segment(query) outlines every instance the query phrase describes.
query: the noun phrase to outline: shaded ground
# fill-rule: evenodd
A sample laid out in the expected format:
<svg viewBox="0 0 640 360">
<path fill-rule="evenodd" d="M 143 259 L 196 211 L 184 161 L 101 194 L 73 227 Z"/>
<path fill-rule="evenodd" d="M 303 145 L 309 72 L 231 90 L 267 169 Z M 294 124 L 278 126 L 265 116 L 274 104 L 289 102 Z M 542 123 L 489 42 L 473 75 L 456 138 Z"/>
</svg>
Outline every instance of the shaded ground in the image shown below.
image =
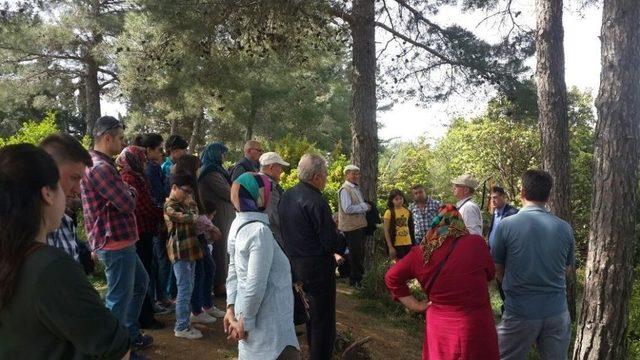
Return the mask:
<svg viewBox="0 0 640 360">
<path fill-rule="evenodd" d="M 367 345 L 374 359 L 419 359 L 421 355 L 422 343 L 424 336 L 423 329 L 419 333 L 411 332 L 395 327 L 378 317 L 358 311 L 360 300 L 352 294 L 352 290 L 344 284 L 339 284 L 337 298 L 337 330 L 350 332 L 354 339 L 360 339 L 368 335 L 373 339 Z M 198 340 L 189 340 L 176 338 L 173 334 L 174 317 L 169 315 L 157 317 L 168 325 L 163 329 L 154 331 L 150 330 L 146 332 L 155 338 L 155 345 L 143 352 L 152 359 L 235 359 L 237 355 L 237 344 L 227 341 L 222 326 L 222 319 L 211 325 L 194 325 L 203 332 L 203 338 Z M 306 339 L 303 334 L 299 339 L 304 352 L 306 349 Z M 224 308 L 223 300 L 215 299 L 219 308 Z"/>
</svg>

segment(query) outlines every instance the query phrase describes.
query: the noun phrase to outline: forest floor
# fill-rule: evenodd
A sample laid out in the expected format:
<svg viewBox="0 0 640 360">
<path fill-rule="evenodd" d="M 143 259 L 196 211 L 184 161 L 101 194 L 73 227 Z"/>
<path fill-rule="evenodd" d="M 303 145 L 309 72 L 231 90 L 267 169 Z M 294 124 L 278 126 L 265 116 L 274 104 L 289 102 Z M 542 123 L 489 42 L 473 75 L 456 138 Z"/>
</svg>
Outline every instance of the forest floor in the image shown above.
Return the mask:
<svg viewBox="0 0 640 360">
<path fill-rule="evenodd" d="M 372 359 L 417 359 L 421 357 L 422 344 L 424 337 L 424 325 L 417 319 L 407 319 L 411 324 L 399 324 L 363 308 L 363 301 L 350 287 L 343 283 L 338 283 L 336 308 L 337 330 L 341 337 L 357 340 L 367 337 L 371 339 L 365 346 Z M 149 330 L 145 332 L 155 338 L 154 346 L 142 352 L 151 359 L 237 359 L 237 344 L 227 340 L 226 334 L 224 333 L 221 318 L 215 323 L 207 325 L 196 324 L 195 326 L 203 332 L 203 338 L 196 340 L 187 340 L 174 337 L 173 333 L 174 315 L 158 316 L 166 325 L 162 330 Z M 306 335 L 301 335 L 299 339 L 304 355 L 306 352 Z M 224 308 L 224 299 L 215 299 L 218 308 Z M 297 330 L 304 331 L 304 325 Z"/>
</svg>

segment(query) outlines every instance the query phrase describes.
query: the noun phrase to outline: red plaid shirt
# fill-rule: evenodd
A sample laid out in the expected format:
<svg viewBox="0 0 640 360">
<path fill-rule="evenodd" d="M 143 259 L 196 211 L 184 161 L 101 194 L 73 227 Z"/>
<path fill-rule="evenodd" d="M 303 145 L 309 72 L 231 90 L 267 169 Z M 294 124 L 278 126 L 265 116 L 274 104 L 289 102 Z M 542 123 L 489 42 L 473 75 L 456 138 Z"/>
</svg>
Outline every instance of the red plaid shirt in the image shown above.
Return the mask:
<svg viewBox="0 0 640 360">
<path fill-rule="evenodd" d="M 88 238 L 93 250 L 117 250 L 125 248 L 135 243 L 138 239 L 136 220 L 134 214 L 136 202 L 136 193 L 134 189 L 124 183 L 114 164 L 113 160 L 105 154 L 92 150 L 91 154 L 94 166 L 86 169 L 81 182 L 81 191 L 85 228 Z"/>
<path fill-rule="evenodd" d="M 121 174 L 123 181 L 135 189 L 137 193 L 136 201 L 135 214 L 137 225 L 138 234 L 145 233 L 150 233 L 154 235 L 158 234 L 159 225 L 164 221 L 163 216 L 163 210 L 155 205 L 151 195 L 149 187 L 146 179 L 131 172 L 123 171 Z"/>
</svg>

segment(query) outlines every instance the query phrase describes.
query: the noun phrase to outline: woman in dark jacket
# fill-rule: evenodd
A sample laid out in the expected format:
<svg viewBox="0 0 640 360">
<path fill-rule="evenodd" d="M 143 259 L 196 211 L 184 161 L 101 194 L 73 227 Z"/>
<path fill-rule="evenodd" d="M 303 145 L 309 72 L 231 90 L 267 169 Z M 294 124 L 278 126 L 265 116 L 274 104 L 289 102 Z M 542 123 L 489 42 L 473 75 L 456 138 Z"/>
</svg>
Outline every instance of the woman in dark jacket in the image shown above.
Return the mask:
<svg viewBox="0 0 640 360">
<path fill-rule="evenodd" d="M 46 245 L 46 235 L 58 228 L 65 209 L 65 195 L 59 183 L 59 172 L 54 160 L 43 150 L 29 144 L 8 145 L 0 150 L 0 359 L 115 359 L 128 358 L 130 341 L 128 333 L 104 305 L 97 292 L 89 282 L 80 264 L 62 250 Z"/>
<path fill-rule="evenodd" d="M 215 204 L 216 208 L 216 214 L 213 219 L 213 224 L 222 232 L 222 240 L 214 247 L 213 258 L 216 265 L 216 272 L 214 276 L 214 291 L 217 296 L 221 296 L 226 293 L 225 288 L 225 284 L 227 276 L 228 260 L 228 256 L 226 251 L 227 245 L 227 240 L 231 224 L 235 218 L 235 211 L 230 199 L 231 183 L 229 174 L 223 165 L 228 148 L 221 143 L 213 143 L 206 146 L 201 156 L 201 165 L 198 176 L 198 189 L 201 203 L 209 202 Z"/>
</svg>

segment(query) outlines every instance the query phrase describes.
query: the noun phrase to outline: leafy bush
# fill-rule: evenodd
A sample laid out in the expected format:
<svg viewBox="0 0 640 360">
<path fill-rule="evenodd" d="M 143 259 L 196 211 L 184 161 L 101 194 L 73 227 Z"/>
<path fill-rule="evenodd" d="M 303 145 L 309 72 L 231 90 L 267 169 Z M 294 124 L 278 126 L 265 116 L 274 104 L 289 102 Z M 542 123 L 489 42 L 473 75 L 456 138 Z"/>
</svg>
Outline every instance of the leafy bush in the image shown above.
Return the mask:
<svg viewBox="0 0 640 360">
<path fill-rule="evenodd" d="M 43 139 L 47 136 L 58 131 L 56 124 L 56 116 L 55 112 L 50 112 L 40 121 L 31 120 L 25 123 L 22 126 L 15 134 L 5 139 L 0 138 L 0 147 L 13 144 L 24 143 L 38 144 Z"/>
</svg>

